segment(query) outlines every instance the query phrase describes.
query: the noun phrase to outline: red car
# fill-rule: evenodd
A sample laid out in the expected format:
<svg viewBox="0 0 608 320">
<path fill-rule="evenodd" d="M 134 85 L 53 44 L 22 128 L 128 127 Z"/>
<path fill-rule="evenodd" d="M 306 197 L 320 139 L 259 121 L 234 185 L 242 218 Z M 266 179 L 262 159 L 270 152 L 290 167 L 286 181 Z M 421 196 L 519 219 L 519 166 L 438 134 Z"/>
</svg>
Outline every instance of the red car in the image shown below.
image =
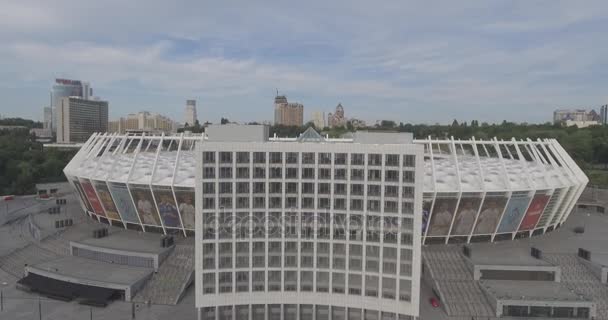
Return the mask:
<svg viewBox="0 0 608 320">
<path fill-rule="evenodd" d="M 431 297 L 429 300 L 430 304 L 435 308 L 438 308 L 439 307 L 439 303 L 438 299 L 434 298 L 436 297 Z"/>
<path fill-rule="evenodd" d="M 10 195 L 6 196 L 4 196 L 4 200 L 7 201 L 14 200 L 14 196 Z"/>
</svg>

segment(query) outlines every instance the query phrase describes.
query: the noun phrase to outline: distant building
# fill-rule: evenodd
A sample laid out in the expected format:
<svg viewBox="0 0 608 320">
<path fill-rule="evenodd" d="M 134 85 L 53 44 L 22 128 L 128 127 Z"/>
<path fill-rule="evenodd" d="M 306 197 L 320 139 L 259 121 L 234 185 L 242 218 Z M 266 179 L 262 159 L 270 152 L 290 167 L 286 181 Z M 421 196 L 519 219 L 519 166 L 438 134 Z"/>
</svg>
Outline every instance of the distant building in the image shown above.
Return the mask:
<svg viewBox="0 0 608 320">
<path fill-rule="evenodd" d="M 600 122 L 604 125 L 608 125 L 608 105 L 602 105 L 600 109 Z"/>
<path fill-rule="evenodd" d="M 340 102 L 336 107 L 335 111 L 332 115 L 332 113 L 328 113 L 327 124 L 330 128 L 341 127 L 345 127 L 347 123 L 347 119 L 345 117 L 344 109 Z"/>
<path fill-rule="evenodd" d="M 194 126 L 196 123 L 198 119 L 197 115 L 196 100 L 188 100 L 186 101 L 185 120 L 184 118 L 185 123 L 189 126 Z"/>
<path fill-rule="evenodd" d="M 48 143 L 52 141 L 52 132 L 50 128 L 32 128 L 29 133 L 35 135 L 35 139 L 37 142 Z"/>
<path fill-rule="evenodd" d="M 85 100 L 91 99 L 93 91 L 89 83 L 78 80 L 62 79 L 55 79 L 55 83 L 52 88 L 50 100 L 51 108 L 51 129 L 53 132 L 57 132 L 58 111 L 57 109 L 60 104 L 62 99 L 66 97 L 79 97 Z"/>
<path fill-rule="evenodd" d="M 274 125 L 293 126 L 303 126 L 303 116 L 304 108 L 303 104 L 297 103 L 288 103 L 286 96 L 276 96 L 274 103 Z"/>
<path fill-rule="evenodd" d="M 566 109 L 564 110 L 555 110 L 553 115 L 553 119 L 554 123 L 558 123 L 563 124 L 567 126 L 576 126 L 580 128 L 586 127 L 599 124 L 601 119 L 600 115 L 594 110 L 589 111 L 582 109 Z"/>
<path fill-rule="evenodd" d="M 53 116 L 52 107 L 44 107 L 43 110 L 43 128 L 52 131 Z"/>
<path fill-rule="evenodd" d="M 311 113 L 311 120 L 317 129 L 321 129 L 325 128 L 326 124 L 325 123 L 325 113 L 323 112 L 316 111 Z"/>
<path fill-rule="evenodd" d="M 108 101 L 88 100 L 78 97 L 65 97 L 60 100 L 60 103 L 57 108 L 57 143 L 71 143 L 84 142 L 95 132 L 108 132 Z"/>
<path fill-rule="evenodd" d="M 349 123 L 353 126 L 352 127 L 356 129 L 363 128 L 367 127 L 367 125 L 365 121 L 360 119 L 352 118 L 353 119 L 349 119 L 348 122 Z"/>
<path fill-rule="evenodd" d="M 176 132 L 177 128 L 177 124 L 171 119 L 165 116 L 155 113 L 151 113 L 146 111 L 142 111 L 134 114 L 130 114 L 117 120 L 111 121 L 108 124 L 108 131 L 115 133 L 139 132 L 162 133 L 160 132 L 169 133 Z"/>
</svg>

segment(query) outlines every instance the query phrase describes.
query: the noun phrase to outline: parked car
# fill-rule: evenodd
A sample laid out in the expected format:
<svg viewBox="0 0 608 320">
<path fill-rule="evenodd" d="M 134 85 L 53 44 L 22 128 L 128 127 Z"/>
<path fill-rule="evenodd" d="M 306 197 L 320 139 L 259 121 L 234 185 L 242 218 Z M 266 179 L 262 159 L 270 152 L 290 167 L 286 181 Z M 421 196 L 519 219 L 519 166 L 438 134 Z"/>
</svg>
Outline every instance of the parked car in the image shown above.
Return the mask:
<svg viewBox="0 0 608 320">
<path fill-rule="evenodd" d="M 438 299 L 434 297 L 431 297 L 429 300 L 430 304 L 435 308 L 438 308 L 440 305 Z"/>
<path fill-rule="evenodd" d="M 12 195 L 8 195 L 3 197 L 4 201 L 7 201 L 14 200 L 14 196 Z"/>
</svg>

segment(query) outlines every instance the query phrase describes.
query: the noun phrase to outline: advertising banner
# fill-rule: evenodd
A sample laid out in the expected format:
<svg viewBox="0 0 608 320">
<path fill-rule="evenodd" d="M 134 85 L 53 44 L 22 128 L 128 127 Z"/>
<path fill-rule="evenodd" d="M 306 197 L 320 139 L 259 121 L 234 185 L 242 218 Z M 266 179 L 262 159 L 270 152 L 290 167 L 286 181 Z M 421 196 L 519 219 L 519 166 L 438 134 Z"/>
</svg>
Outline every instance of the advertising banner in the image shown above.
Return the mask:
<svg viewBox="0 0 608 320">
<path fill-rule="evenodd" d="M 180 213 L 184 228 L 195 230 L 195 194 L 194 189 L 190 188 L 175 188 L 175 194 L 177 201 L 178 208 Z"/>
<path fill-rule="evenodd" d="M 87 211 L 92 212 L 93 210 L 85 195 L 84 191 L 82 187 L 82 186 L 78 180 L 73 180 L 74 185 L 81 201 Z"/>
<path fill-rule="evenodd" d="M 462 197 L 459 204 L 456 214 L 454 222 L 451 233 L 452 236 L 457 235 L 469 235 L 473 227 L 477 213 L 481 204 L 481 198 L 477 197 Z"/>
<path fill-rule="evenodd" d="M 109 183 L 110 192 L 117 208 L 124 222 L 139 224 L 139 220 L 130 195 L 127 188 L 126 184 L 118 183 Z"/>
<path fill-rule="evenodd" d="M 92 185 L 89 180 L 84 179 L 83 178 L 81 183 L 85 193 L 93 210 L 96 214 L 101 216 L 105 216 L 105 213 L 98 198 Z"/>
<path fill-rule="evenodd" d="M 476 225 L 475 229 L 474 234 L 492 234 L 496 229 L 509 197 L 503 196 L 486 196 L 483 203 Z"/>
<path fill-rule="evenodd" d="M 166 187 L 154 186 L 154 196 L 157 202 L 158 210 L 163 221 L 165 227 L 174 228 L 182 228 L 181 224 L 175 201 L 170 187 Z"/>
<path fill-rule="evenodd" d="M 116 220 L 121 221 L 120 216 L 112 198 L 106 183 L 102 181 L 94 181 L 94 186 L 105 211 L 107 218 Z"/>
<path fill-rule="evenodd" d="M 510 200 L 504 213 L 497 232 L 500 233 L 507 233 L 516 231 L 519 225 L 521 220 L 525 213 L 527 208 L 530 201 L 530 197 L 512 197 Z"/>
<path fill-rule="evenodd" d="M 436 198 L 431 217 L 430 226 L 427 236 L 444 236 L 448 235 L 454 213 L 456 208 L 457 198 L 440 198 Z"/>
<path fill-rule="evenodd" d="M 144 224 L 156 226 L 160 226 L 160 220 L 158 214 L 151 191 L 147 185 L 129 185 L 130 191 L 136 206 L 137 211 L 141 220 L 142 224 Z"/>
<path fill-rule="evenodd" d="M 533 199 L 519 228 L 520 231 L 526 230 L 530 230 L 534 228 L 538 222 L 548 202 L 549 202 L 550 196 L 546 195 L 535 195 Z"/>
</svg>

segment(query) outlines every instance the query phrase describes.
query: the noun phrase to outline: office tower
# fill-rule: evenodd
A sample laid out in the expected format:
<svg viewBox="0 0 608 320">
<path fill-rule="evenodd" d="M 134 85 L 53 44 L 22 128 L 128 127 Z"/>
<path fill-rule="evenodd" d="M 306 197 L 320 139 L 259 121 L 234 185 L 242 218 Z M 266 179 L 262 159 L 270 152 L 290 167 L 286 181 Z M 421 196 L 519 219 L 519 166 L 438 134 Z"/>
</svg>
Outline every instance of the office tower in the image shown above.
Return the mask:
<svg viewBox="0 0 608 320">
<path fill-rule="evenodd" d="M 185 120 L 184 118 L 185 123 L 189 126 L 194 126 L 196 123 L 198 119 L 197 114 L 196 104 L 196 100 L 188 100 L 186 101 Z"/>
<path fill-rule="evenodd" d="M 58 113 L 57 109 L 61 102 L 64 97 L 79 97 L 89 101 L 92 95 L 92 89 L 88 82 L 83 82 L 79 80 L 61 79 L 55 79 L 55 83 L 52 88 L 51 92 L 51 96 L 52 120 L 51 127 L 54 133 L 57 129 Z"/>
<path fill-rule="evenodd" d="M 322 129 L 326 126 L 325 121 L 325 116 L 324 112 L 314 111 L 316 112 L 312 112 L 311 116 L 311 120 L 317 129 Z"/>
<path fill-rule="evenodd" d="M 608 125 L 608 105 L 602 105 L 600 109 L 600 115 L 601 123 L 604 125 Z"/>
<path fill-rule="evenodd" d="M 52 126 L 53 118 L 52 107 L 44 107 L 43 110 L 43 129 L 52 131 Z"/>
<path fill-rule="evenodd" d="M 297 103 L 288 103 L 286 96 L 276 96 L 274 103 L 274 125 L 293 126 L 303 126 L 303 116 L 304 108 L 303 104 Z"/>
<path fill-rule="evenodd" d="M 72 143 L 85 142 L 94 132 L 106 132 L 108 129 L 108 102 L 95 100 L 87 100 L 77 97 L 65 97 L 60 100 L 60 103 L 57 108 L 57 143 Z"/>
</svg>

